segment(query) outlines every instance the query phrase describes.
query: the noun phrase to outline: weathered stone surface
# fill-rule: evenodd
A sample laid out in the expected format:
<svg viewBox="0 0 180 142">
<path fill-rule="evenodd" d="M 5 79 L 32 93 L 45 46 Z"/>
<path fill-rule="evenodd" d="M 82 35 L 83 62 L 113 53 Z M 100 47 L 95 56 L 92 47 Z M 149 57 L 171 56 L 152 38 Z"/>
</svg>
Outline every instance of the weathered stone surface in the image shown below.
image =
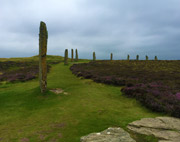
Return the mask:
<svg viewBox="0 0 180 142">
<path fill-rule="evenodd" d="M 155 56 L 155 60 L 158 60 L 157 56 Z"/>
<path fill-rule="evenodd" d="M 159 142 L 179 142 L 180 140 L 179 139 L 177 140 L 172 140 L 174 141 L 170 140 L 159 140 Z"/>
<path fill-rule="evenodd" d="M 93 61 L 97 60 L 96 59 L 96 55 L 94 51 L 93 53 Z"/>
<path fill-rule="evenodd" d="M 43 22 L 41 22 L 40 25 L 39 41 L 39 74 L 40 88 L 42 93 L 44 93 L 46 91 L 47 83 L 47 65 L 46 61 L 47 45 L 48 34 L 46 26 L 47 25 Z"/>
<path fill-rule="evenodd" d="M 57 89 L 51 89 L 50 91 L 56 94 L 62 94 L 63 93 L 64 95 L 68 95 L 68 93 L 66 92 L 64 92 L 65 91 L 60 88 L 55 88 Z"/>
<path fill-rule="evenodd" d="M 68 65 L 68 49 L 65 49 L 64 58 L 64 65 Z"/>
<path fill-rule="evenodd" d="M 74 51 L 75 50 L 71 49 L 71 62 L 75 61 L 74 60 Z"/>
<path fill-rule="evenodd" d="M 136 58 L 136 60 L 139 60 L 139 55 L 137 55 Z"/>
<path fill-rule="evenodd" d="M 86 136 L 82 137 L 81 138 L 81 142 L 134 142 L 136 141 L 132 139 L 128 133 L 121 128 L 109 128 L 101 132 L 97 133 L 92 133 Z"/>
<path fill-rule="evenodd" d="M 56 94 L 60 94 L 64 92 L 65 91 L 60 88 L 55 88 L 57 89 L 51 89 L 50 91 Z"/>
<path fill-rule="evenodd" d="M 64 95 L 68 95 L 68 93 L 66 92 L 63 93 Z"/>
<path fill-rule="evenodd" d="M 110 60 L 113 60 L 113 53 L 111 53 Z"/>
<path fill-rule="evenodd" d="M 127 59 L 129 62 L 130 58 L 130 55 L 127 55 Z"/>
<path fill-rule="evenodd" d="M 157 117 L 155 118 L 144 118 L 140 120 L 136 121 L 133 122 L 129 124 L 127 128 L 134 132 L 141 134 L 149 135 L 153 135 L 158 138 L 159 138 L 159 142 L 180 142 L 180 119 L 171 117 Z"/>
<path fill-rule="evenodd" d="M 77 63 L 78 59 L 78 50 L 76 48 L 75 52 L 76 52 L 75 60 Z"/>
</svg>

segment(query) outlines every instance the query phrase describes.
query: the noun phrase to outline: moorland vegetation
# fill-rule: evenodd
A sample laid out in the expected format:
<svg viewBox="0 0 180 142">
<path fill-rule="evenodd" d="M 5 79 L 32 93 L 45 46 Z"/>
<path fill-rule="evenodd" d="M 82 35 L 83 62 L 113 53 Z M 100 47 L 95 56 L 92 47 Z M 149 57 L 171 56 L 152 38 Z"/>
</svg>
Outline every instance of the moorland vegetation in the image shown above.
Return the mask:
<svg viewBox="0 0 180 142">
<path fill-rule="evenodd" d="M 159 112 L 163 112 L 171 115 L 176 117 L 180 117 L 180 61 L 173 61 L 157 60 L 157 56 L 155 60 L 137 60 L 105 61 L 95 61 L 89 63 L 79 64 L 75 64 L 70 68 L 73 73 L 74 74 L 79 77 L 83 77 L 87 79 L 91 79 L 97 82 L 114 85 L 119 86 L 125 86 L 121 90 L 126 96 L 135 98 L 139 101 L 144 105 L 154 111 Z"/>
</svg>

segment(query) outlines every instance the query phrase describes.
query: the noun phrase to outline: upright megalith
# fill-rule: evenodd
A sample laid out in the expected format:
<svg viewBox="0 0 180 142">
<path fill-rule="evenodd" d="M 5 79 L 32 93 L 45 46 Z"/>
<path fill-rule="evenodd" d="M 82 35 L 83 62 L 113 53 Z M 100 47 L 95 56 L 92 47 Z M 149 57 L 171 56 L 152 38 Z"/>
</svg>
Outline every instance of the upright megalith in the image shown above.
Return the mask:
<svg viewBox="0 0 180 142">
<path fill-rule="evenodd" d="M 71 49 L 71 62 L 75 61 L 74 60 L 74 51 L 75 50 Z"/>
<path fill-rule="evenodd" d="M 93 53 L 93 61 L 97 60 L 96 59 L 96 55 L 94 51 Z"/>
<path fill-rule="evenodd" d="M 68 63 L 68 49 L 65 49 L 64 58 L 64 65 L 67 65 Z"/>
<path fill-rule="evenodd" d="M 139 60 L 139 55 L 137 55 L 136 58 L 136 60 Z"/>
<path fill-rule="evenodd" d="M 113 59 L 113 53 L 111 53 L 110 58 L 111 62 Z"/>
<path fill-rule="evenodd" d="M 76 53 L 75 56 L 75 60 L 77 63 L 78 59 L 78 50 L 76 48 L 75 53 Z"/>
<path fill-rule="evenodd" d="M 128 62 L 130 59 L 130 55 L 128 53 L 127 58 Z"/>
<path fill-rule="evenodd" d="M 146 54 L 146 60 L 149 60 L 148 56 Z"/>
<path fill-rule="evenodd" d="M 155 58 L 156 62 L 158 59 L 156 55 Z"/>
<path fill-rule="evenodd" d="M 39 39 L 39 79 L 41 92 L 44 93 L 46 91 L 47 83 L 47 65 L 46 60 L 47 46 L 48 32 L 46 26 L 46 24 L 45 23 L 41 21 L 40 24 Z"/>
</svg>

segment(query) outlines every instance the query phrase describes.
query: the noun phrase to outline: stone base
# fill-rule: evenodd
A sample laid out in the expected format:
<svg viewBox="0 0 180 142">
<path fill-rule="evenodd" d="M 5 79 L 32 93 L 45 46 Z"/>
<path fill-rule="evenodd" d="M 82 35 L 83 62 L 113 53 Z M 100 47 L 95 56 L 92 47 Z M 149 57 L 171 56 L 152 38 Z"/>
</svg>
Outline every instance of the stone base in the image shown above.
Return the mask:
<svg viewBox="0 0 180 142">
<path fill-rule="evenodd" d="M 63 93 L 64 95 L 68 95 L 68 93 L 66 92 L 64 92 L 65 91 L 60 88 L 55 88 L 57 89 L 51 89 L 50 91 L 56 94 L 62 94 Z"/>
</svg>

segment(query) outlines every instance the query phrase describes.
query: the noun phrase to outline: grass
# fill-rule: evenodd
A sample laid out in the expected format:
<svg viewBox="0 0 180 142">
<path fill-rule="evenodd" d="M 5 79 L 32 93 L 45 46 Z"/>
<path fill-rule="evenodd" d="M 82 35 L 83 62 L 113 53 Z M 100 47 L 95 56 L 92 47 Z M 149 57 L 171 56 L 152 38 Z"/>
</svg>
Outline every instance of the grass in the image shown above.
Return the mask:
<svg viewBox="0 0 180 142">
<path fill-rule="evenodd" d="M 7 61 L 14 61 L 18 62 L 27 61 L 38 61 L 39 60 L 39 56 L 37 54 L 36 56 L 28 57 L 20 58 L 22 57 L 8 58 L 0 58 L 0 61 L 4 62 Z M 56 61 L 64 59 L 62 58 L 64 57 L 58 56 L 47 55 L 47 61 Z"/>
<path fill-rule="evenodd" d="M 81 136 L 83 136 L 93 132 L 98 132 L 112 126 L 119 126 L 125 129 L 128 123 L 142 118 L 151 117 L 162 116 L 162 114 L 152 112 L 144 107 L 134 99 L 123 97 L 120 91 L 120 87 L 96 83 L 91 80 L 76 78 L 69 69 L 71 65 L 66 66 L 62 63 L 52 66 L 47 80 L 48 84 L 48 89 L 57 88 L 62 88 L 69 95 L 62 95 L 64 94 L 57 95 L 48 91 L 44 94 L 40 93 L 38 78 L 27 82 L 21 82 L 13 84 L 9 83 L 4 83 L 0 89 L 0 141 L 7 142 L 28 142 L 26 141 L 35 142 L 79 142 Z"/>
</svg>

